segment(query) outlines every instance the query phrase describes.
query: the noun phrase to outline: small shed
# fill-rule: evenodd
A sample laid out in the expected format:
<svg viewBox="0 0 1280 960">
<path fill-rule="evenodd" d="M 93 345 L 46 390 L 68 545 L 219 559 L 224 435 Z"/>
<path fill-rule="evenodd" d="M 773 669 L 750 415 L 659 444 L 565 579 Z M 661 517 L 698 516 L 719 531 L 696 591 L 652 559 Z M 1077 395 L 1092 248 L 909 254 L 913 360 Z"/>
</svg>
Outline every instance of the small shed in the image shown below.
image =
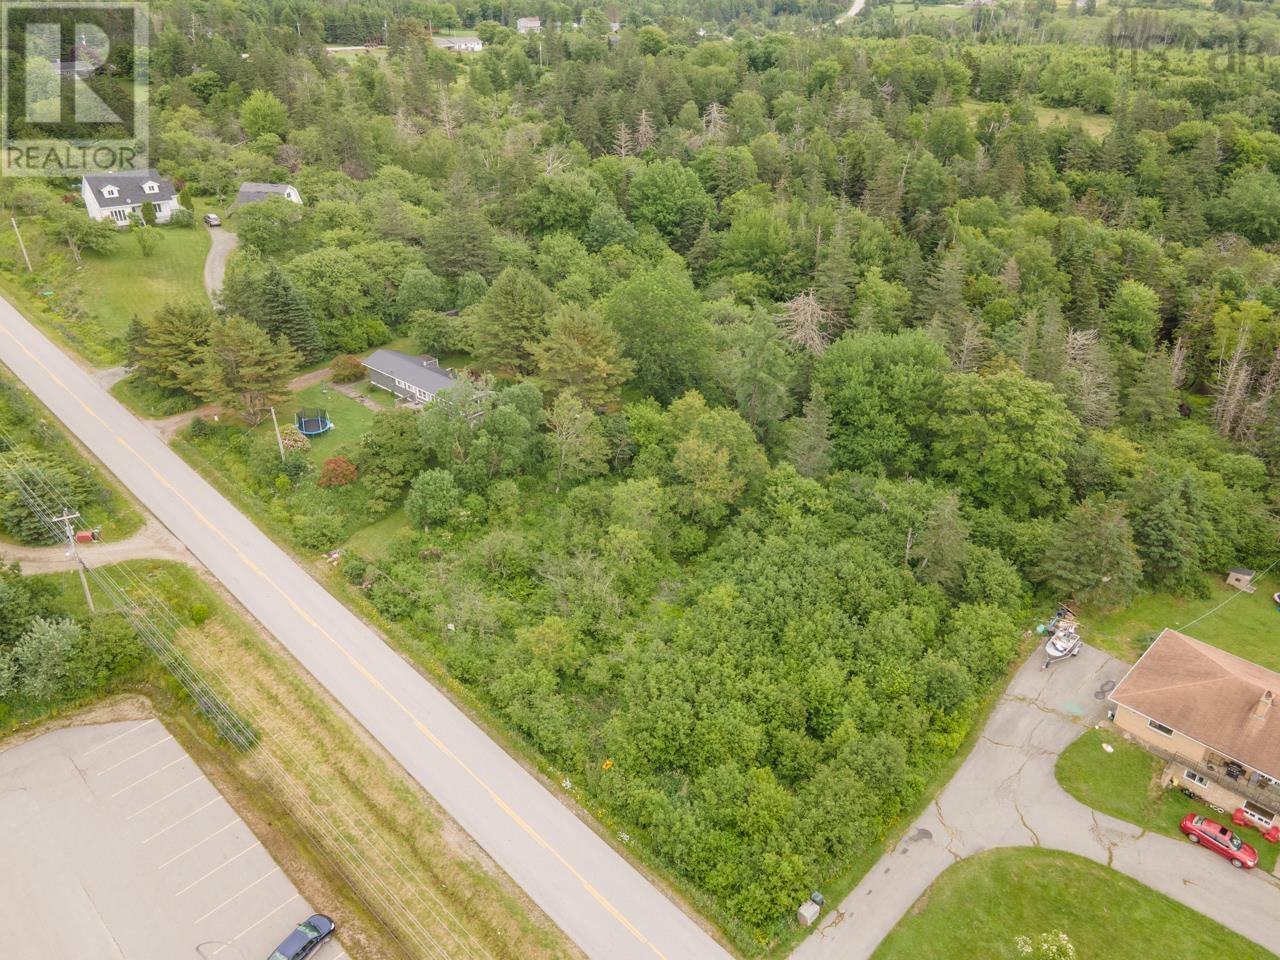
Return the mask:
<svg viewBox="0 0 1280 960">
<path fill-rule="evenodd" d="M 1244 568 L 1232 568 L 1227 572 L 1226 584 L 1243 592 L 1252 593 L 1257 589 L 1253 581 L 1256 575 L 1255 570 Z"/>
</svg>

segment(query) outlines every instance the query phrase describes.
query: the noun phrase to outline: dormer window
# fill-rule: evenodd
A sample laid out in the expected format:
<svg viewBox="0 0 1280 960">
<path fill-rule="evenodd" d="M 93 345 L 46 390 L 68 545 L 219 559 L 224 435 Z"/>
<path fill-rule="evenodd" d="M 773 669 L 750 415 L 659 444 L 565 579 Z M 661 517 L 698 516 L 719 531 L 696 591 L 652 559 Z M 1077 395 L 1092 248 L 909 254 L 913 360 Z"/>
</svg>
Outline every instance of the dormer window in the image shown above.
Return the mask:
<svg viewBox="0 0 1280 960">
<path fill-rule="evenodd" d="M 104 198 L 115 198 L 119 196 L 119 191 L 117 187 L 113 185 L 105 185 L 102 190 L 102 194 Z"/>
<path fill-rule="evenodd" d="M 147 194 L 155 194 L 159 192 L 159 184 L 153 181 L 149 181 L 143 184 L 143 191 Z"/>
</svg>

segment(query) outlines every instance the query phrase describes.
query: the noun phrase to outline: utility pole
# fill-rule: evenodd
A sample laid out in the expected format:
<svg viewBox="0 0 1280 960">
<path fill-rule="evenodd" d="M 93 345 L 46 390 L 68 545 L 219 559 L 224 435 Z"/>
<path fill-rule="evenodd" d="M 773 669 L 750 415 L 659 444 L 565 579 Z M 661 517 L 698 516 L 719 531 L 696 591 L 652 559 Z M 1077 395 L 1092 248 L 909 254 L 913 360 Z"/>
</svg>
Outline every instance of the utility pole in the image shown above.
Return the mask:
<svg viewBox="0 0 1280 960">
<path fill-rule="evenodd" d="M 29 273 L 34 272 L 25 245 L 15 218 L 11 216 L 11 223 L 15 232 L 25 262 Z"/>
<path fill-rule="evenodd" d="M 84 563 L 78 552 L 75 536 L 75 530 L 71 522 L 80 518 L 80 513 L 68 512 L 54 518 L 54 522 L 62 522 L 68 546 L 68 555 L 74 557 L 77 562 L 77 569 L 88 608 L 91 614 L 96 612 L 93 600 L 86 576 Z"/>
<path fill-rule="evenodd" d="M 270 408 L 274 428 L 282 464 L 285 462 L 285 452 L 281 434 L 274 406 Z"/>
</svg>

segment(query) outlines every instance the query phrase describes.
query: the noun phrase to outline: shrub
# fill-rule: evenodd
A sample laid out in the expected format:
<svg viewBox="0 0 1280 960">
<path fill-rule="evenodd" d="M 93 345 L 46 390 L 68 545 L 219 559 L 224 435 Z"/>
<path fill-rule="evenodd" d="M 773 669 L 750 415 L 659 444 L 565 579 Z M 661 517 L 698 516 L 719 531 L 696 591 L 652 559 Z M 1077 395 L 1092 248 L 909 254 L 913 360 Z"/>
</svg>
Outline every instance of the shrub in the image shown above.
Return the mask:
<svg viewBox="0 0 1280 960">
<path fill-rule="evenodd" d="M 83 634 L 79 625 L 69 618 L 47 619 L 37 617 L 15 645 L 13 652 L 20 669 L 20 681 L 22 693 L 31 700 L 45 701 L 66 695 L 80 684 L 72 669 L 83 644 Z"/>
<path fill-rule="evenodd" d="M 357 480 L 358 472 L 356 466 L 344 456 L 333 456 L 324 461 L 316 485 L 326 488 L 347 486 Z"/>
<path fill-rule="evenodd" d="M 342 517 L 331 512 L 306 514 L 295 518 L 293 524 L 295 537 L 300 545 L 307 549 L 326 551 L 335 547 L 342 538 L 344 521 Z"/>
<path fill-rule="evenodd" d="M 347 554 L 342 558 L 341 573 L 348 582 L 355 585 L 363 584 L 369 565 L 364 558 L 357 555 Z"/>
<path fill-rule="evenodd" d="M 172 212 L 168 221 L 168 225 L 172 227 L 183 228 L 191 228 L 195 222 L 194 214 L 190 210 L 180 207 Z"/>
<path fill-rule="evenodd" d="M 365 376 L 365 369 L 360 359 L 354 355 L 348 354 L 336 356 L 330 367 L 332 376 L 334 381 L 340 383 L 354 382 L 361 379 Z"/>
<path fill-rule="evenodd" d="M 311 441 L 295 425 L 286 425 L 280 430 L 281 440 L 286 452 L 302 452 L 309 451 L 311 447 Z"/>
<path fill-rule="evenodd" d="M 190 439 L 195 440 L 202 440 L 211 438 L 216 435 L 218 429 L 216 425 L 206 420 L 203 417 L 197 416 L 189 423 L 188 432 Z"/>
<path fill-rule="evenodd" d="M 406 513 L 414 526 L 421 527 L 446 520 L 459 500 L 459 492 L 451 472 L 441 469 L 430 469 L 420 472 L 412 483 L 405 504 Z"/>
<path fill-rule="evenodd" d="M 206 622 L 210 615 L 209 607 L 205 604 L 200 602 L 192 603 L 189 609 L 189 617 L 193 625 L 199 626 Z"/>
</svg>

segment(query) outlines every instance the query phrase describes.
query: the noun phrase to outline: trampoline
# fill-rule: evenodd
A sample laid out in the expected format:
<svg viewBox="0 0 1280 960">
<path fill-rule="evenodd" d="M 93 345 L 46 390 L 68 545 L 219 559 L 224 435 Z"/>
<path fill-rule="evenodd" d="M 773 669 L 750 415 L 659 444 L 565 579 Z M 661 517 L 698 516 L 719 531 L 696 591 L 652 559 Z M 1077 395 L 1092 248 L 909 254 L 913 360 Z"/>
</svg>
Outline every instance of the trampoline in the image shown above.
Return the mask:
<svg viewBox="0 0 1280 960">
<path fill-rule="evenodd" d="M 327 411 L 316 408 L 298 410 L 295 416 L 295 423 L 298 430 L 307 437 L 323 434 L 332 428 L 332 424 L 327 415 Z"/>
</svg>

